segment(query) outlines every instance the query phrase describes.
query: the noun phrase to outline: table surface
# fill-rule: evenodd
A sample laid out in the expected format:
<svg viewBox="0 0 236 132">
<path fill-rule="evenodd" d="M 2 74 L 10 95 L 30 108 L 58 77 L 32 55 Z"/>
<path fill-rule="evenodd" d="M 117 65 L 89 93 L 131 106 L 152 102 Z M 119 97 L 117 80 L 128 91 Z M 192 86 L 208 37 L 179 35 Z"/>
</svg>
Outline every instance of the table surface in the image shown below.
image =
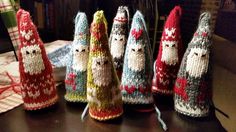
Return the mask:
<svg viewBox="0 0 236 132">
<path fill-rule="evenodd" d="M 67 103 L 63 97 L 65 93 L 64 84 L 58 86 L 59 102 L 55 105 L 46 109 L 38 111 L 25 111 L 22 105 L 6 113 L 0 114 L 0 132 L 41 132 L 45 131 L 50 132 L 76 132 L 80 131 L 84 132 L 88 131 L 89 132 L 110 132 L 108 131 L 117 132 L 150 132 L 163 131 L 159 123 L 158 123 L 156 114 L 154 111 L 145 113 L 139 112 L 133 109 L 133 106 L 127 105 L 124 108 L 124 113 L 122 117 L 114 120 L 102 122 L 97 121 L 89 117 L 89 115 L 86 116 L 83 122 L 80 119 L 81 114 L 86 105 L 87 104 L 71 103 Z M 218 132 L 224 132 L 225 130 L 220 123 L 216 117 L 213 110 L 208 117 L 202 118 L 192 118 L 176 113 L 173 108 L 173 102 L 171 98 L 167 97 L 163 98 L 158 96 L 155 99 L 159 108 L 162 113 L 162 118 L 166 123 L 168 127 L 168 131 L 181 132 L 207 132 L 211 131 Z"/>
</svg>

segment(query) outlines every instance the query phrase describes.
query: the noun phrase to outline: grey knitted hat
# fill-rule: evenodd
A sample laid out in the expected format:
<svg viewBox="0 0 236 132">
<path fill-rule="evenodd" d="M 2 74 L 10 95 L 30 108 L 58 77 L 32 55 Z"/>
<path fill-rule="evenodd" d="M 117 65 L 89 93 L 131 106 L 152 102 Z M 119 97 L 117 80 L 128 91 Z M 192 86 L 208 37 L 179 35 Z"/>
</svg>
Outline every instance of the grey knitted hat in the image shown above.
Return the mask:
<svg viewBox="0 0 236 132">
<path fill-rule="evenodd" d="M 210 103 L 211 99 L 210 77 L 209 60 L 210 54 L 211 38 L 210 21 L 211 17 L 210 13 L 205 12 L 200 15 L 198 27 L 191 41 L 188 46 L 183 58 L 181 64 L 176 81 L 174 89 L 175 94 L 174 98 L 175 106 L 175 110 L 180 113 L 193 117 L 200 117 L 207 116 L 209 112 Z"/>
</svg>

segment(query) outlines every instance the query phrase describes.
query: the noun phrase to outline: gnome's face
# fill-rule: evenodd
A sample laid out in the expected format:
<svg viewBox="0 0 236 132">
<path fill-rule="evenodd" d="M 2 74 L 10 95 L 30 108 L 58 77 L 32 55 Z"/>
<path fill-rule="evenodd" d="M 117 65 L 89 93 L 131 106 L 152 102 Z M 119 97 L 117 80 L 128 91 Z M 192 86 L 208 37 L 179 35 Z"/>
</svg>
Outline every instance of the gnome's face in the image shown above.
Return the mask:
<svg viewBox="0 0 236 132">
<path fill-rule="evenodd" d="M 132 44 L 127 48 L 129 48 L 128 55 L 128 68 L 129 68 L 134 71 L 140 71 L 144 69 L 145 63 L 145 59 L 144 46 L 140 44 Z"/>
<path fill-rule="evenodd" d="M 81 71 L 79 72 L 85 71 L 87 70 L 88 56 L 89 56 L 88 51 L 88 46 L 86 45 L 76 45 L 75 47 L 74 45 L 73 52 L 73 69 L 77 71 Z"/>
<path fill-rule="evenodd" d="M 114 35 L 112 35 L 111 48 L 111 53 L 114 59 L 115 58 L 121 58 L 123 56 L 124 52 L 125 38 L 126 40 L 125 35 L 112 34 Z"/>
<path fill-rule="evenodd" d="M 209 52 L 207 50 L 200 48 L 192 48 L 191 47 L 190 52 L 187 57 L 186 71 L 190 74 L 189 75 L 196 78 L 196 77 L 200 77 L 205 73 L 206 73 L 208 69 L 209 57 Z"/>
<path fill-rule="evenodd" d="M 108 57 L 102 56 L 98 57 L 93 57 L 92 60 L 92 72 L 94 83 L 99 86 L 107 86 L 111 83 L 112 77 L 112 65 L 109 60 Z"/>
<path fill-rule="evenodd" d="M 45 68 L 43 59 L 42 58 L 41 50 L 39 46 L 39 45 L 34 44 L 36 45 L 26 46 L 22 48 L 21 49 L 22 59 L 24 70 L 25 73 L 29 73 L 30 75 L 37 74 L 41 73 Z"/>
<path fill-rule="evenodd" d="M 175 41 L 169 41 L 166 40 L 162 41 L 162 50 L 161 61 L 164 62 L 168 65 L 176 65 L 174 64 L 178 63 L 178 50 L 177 43 L 179 42 Z"/>
</svg>

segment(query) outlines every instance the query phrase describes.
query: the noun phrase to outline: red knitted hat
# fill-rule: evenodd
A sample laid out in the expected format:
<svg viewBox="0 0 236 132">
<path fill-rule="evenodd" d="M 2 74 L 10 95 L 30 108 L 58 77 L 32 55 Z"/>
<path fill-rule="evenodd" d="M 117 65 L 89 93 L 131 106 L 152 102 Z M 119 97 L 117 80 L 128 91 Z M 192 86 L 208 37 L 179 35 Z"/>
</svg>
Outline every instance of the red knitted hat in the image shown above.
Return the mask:
<svg viewBox="0 0 236 132">
<path fill-rule="evenodd" d="M 156 60 L 154 66 L 154 76 L 152 84 L 152 91 L 155 92 L 165 94 L 172 94 L 173 92 L 173 87 L 177 74 L 181 60 L 182 56 L 182 44 L 180 32 L 180 19 L 182 12 L 182 10 L 180 6 L 176 6 L 170 13 L 167 20 L 163 31 L 159 49 L 159 52 Z"/>
<path fill-rule="evenodd" d="M 20 77 L 22 85 L 22 95 L 24 102 L 24 106 L 26 110 L 34 110 L 43 108 L 51 105 L 56 102 L 58 97 L 56 91 L 54 80 L 52 74 L 52 67 L 50 62 L 47 57 L 43 43 L 40 38 L 36 28 L 32 21 L 29 12 L 21 9 L 17 13 L 17 17 L 19 33 L 20 44 L 19 51 L 19 65 Z"/>
</svg>

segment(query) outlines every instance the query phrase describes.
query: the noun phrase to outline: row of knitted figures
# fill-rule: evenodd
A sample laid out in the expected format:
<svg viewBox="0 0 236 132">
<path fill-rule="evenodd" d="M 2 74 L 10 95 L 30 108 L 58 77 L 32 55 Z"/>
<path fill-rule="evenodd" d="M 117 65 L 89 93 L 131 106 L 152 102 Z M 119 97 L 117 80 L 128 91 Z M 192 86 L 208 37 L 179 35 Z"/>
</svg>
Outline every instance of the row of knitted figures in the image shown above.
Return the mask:
<svg viewBox="0 0 236 132">
<path fill-rule="evenodd" d="M 123 112 L 122 102 L 133 104 L 153 104 L 153 98 L 150 90 L 158 87 L 155 83 L 160 74 L 156 74 L 160 66 L 156 69 L 158 62 L 159 54 L 154 66 L 155 72 L 152 84 L 152 61 L 150 44 L 144 19 L 142 14 L 138 11 L 135 14 L 132 21 L 130 32 L 127 42 L 127 46 L 125 46 L 126 36 L 121 33 L 128 31 L 120 28 L 127 27 L 127 7 L 119 7 L 117 14 L 114 20 L 112 31 L 110 37 L 110 44 L 108 44 L 107 23 L 103 11 L 98 11 L 94 14 L 94 18 L 90 28 L 91 37 L 89 34 L 87 19 L 85 13 L 78 13 L 75 19 L 75 32 L 74 39 L 71 46 L 71 50 L 69 54 L 71 56 L 67 63 L 67 72 L 65 81 L 66 89 L 65 100 L 75 102 L 89 102 L 82 115 L 83 118 L 88 108 L 90 116 L 98 120 L 106 120 L 115 118 L 121 116 Z M 30 18 L 29 13 L 23 10 L 19 10 L 17 14 L 18 25 L 21 42 L 19 56 L 19 65 L 22 87 L 22 95 L 24 102 L 25 109 L 30 110 L 40 109 L 54 104 L 57 100 L 57 95 L 54 81 L 52 75 L 52 67 L 46 55 L 45 50 L 37 32 L 36 28 Z M 208 68 L 210 38 L 209 23 L 210 16 L 209 13 L 203 13 L 200 18 L 199 25 L 192 41 L 191 41 L 182 61 L 174 90 L 175 91 L 175 97 L 179 102 L 174 104 L 176 111 L 191 116 L 198 116 L 207 115 L 210 107 L 207 103 L 205 94 L 207 89 L 206 85 L 197 85 L 205 91 L 201 92 L 202 98 L 197 98 L 200 103 L 196 103 L 194 96 L 189 96 L 187 86 L 191 90 L 198 87 L 192 86 L 198 83 L 190 83 L 191 85 L 187 82 L 190 76 L 194 76 L 195 81 L 199 82 L 199 77 L 208 73 Z M 160 61 L 171 66 L 178 63 L 180 58 L 172 60 L 173 55 L 167 55 L 167 53 L 178 55 L 179 42 L 178 29 L 173 27 L 169 28 L 167 27 L 163 33 L 161 45 L 163 53 L 167 57 L 161 57 Z M 181 8 L 178 6 L 171 11 L 169 18 L 172 14 L 179 19 L 181 15 Z M 123 70 L 120 84 L 115 67 L 121 66 Z M 168 129 L 160 117 L 160 112 L 154 104 L 155 109 L 159 116 L 159 120 L 162 124 L 163 130 Z M 199 60 L 196 54 L 199 54 L 200 57 L 205 55 L 205 61 Z M 117 64 L 115 62 L 119 56 L 124 57 L 123 62 L 119 60 Z M 171 49 L 166 48 L 167 52 L 164 52 L 165 49 L 163 45 L 168 45 Z M 177 38 L 177 41 L 165 40 L 165 39 Z M 122 55 L 112 52 L 117 52 L 122 50 Z M 172 53 L 175 47 L 178 53 Z M 171 26 L 171 24 L 167 24 L 168 19 L 165 26 Z M 197 73 L 196 66 L 200 67 Z M 179 27 L 179 23 L 173 22 L 175 24 Z M 194 59 L 188 62 L 188 58 Z M 186 64 L 189 68 L 185 70 Z M 192 62 L 191 66 L 187 65 Z M 188 56 L 191 52 L 191 57 Z M 193 110 L 191 106 L 194 106 Z"/>
</svg>

